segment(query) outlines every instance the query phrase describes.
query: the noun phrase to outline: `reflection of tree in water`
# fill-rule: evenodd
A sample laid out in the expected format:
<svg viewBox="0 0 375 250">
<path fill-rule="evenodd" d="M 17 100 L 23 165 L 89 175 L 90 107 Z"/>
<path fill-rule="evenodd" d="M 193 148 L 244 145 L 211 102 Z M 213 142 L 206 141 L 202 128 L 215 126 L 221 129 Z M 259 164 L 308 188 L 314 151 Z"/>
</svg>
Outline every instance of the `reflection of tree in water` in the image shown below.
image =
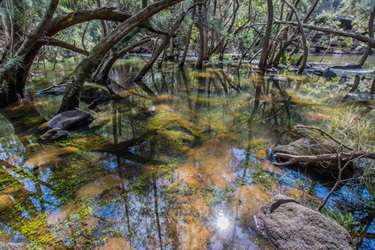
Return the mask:
<svg viewBox="0 0 375 250">
<path fill-rule="evenodd" d="M 231 199 L 209 196 L 233 186 L 236 197 L 249 192 L 262 198 L 268 196 L 248 179 L 254 174 L 253 164 L 258 162 L 256 151 L 260 149 L 265 150 L 270 146 L 281 141 L 283 136 L 290 136 L 291 125 L 302 120 L 301 113 L 312 108 L 307 105 L 298 105 L 295 95 L 311 90 L 303 84 L 303 79 L 285 79 L 274 76 L 246 72 L 234 78 L 229 69 L 208 68 L 204 71 L 190 73 L 187 69 L 168 68 L 155 71 L 151 77 L 146 76 L 143 89 L 126 81 L 117 86 L 118 93 L 127 97 L 120 103 L 115 102 L 99 106 L 103 113 L 108 113 L 109 123 L 94 130 L 109 141 L 94 148 L 101 153 L 87 152 L 75 155 L 74 161 L 81 166 L 75 169 L 69 165 L 73 159 L 66 158 L 71 172 L 83 172 L 93 178 L 78 180 L 77 189 L 87 188 L 102 180 L 112 180 L 99 185 L 100 191 L 91 204 L 88 200 L 78 200 L 74 193 L 72 200 L 79 210 L 66 219 L 66 237 L 51 236 L 60 241 L 69 237 L 69 244 L 91 247 L 103 246 L 109 239 L 122 238 L 135 248 L 176 248 L 181 245 L 187 248 L 202 248 L 208 245 L 215 247 L 216 243 L 227 248 L 235 246 L 240 241 L 252 245 L 255 238 L 249 230 L 246 221 L 234 219 L 230 233 L 220 232 L 216 225 L 217 209 L 229 210 L 229 219 L 240 216 L 242 207 Z M 58 201 L 65 195 L 57 192 L 54 203 L 42 199 L 56 190 L 56 182 L 62 184 L 67 175 L 51 167 L 53 179 L 44 174 L 43 181 L 36 181 L 36 193 L 27 196 L 37 196 L 42 203 L 38 213 L 49 212 L 64 205 Z M 232 154 L 233 145 L 244 154 L 244 160 L 235 160 Z M 145 111 L 154 106 L 156 113 L 144 115 Z M 228 177 L 219 183 L 219 177 L 224 174 Z M 181 162 L 173 163 L 178 153 Z M 185 180 L 182 175 L 187 173 L 191 176 Z M 155 94 L 150 97 L 144 89 Z M 217 198 L 213 204 L 207 200 Z M 44 191 L 48 184 L 51 190 Z M 87 240 L 84 244 L 80 243 L 83 238 Z M 235 181 L 243 184 L 234 186 Z M 131 70 L 127 67 L 120 70 Z"/>
</svg>

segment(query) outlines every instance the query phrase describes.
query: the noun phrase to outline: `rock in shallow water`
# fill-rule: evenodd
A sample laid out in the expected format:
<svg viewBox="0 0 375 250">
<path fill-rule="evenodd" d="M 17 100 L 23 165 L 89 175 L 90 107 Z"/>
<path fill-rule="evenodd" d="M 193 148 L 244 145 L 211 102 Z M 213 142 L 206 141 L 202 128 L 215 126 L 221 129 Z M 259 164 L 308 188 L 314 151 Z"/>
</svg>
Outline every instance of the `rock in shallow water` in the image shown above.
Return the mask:
<svg viewBox="0 0 375 250">
<path fill-rule="evenodd" d="M 67 111 L 61 113 L 57 115 L 48 122 L 48 127 L 51 128 L 56 128 L 64 130 L 92 122 L 94 118 L 91 114 L 77 109 L 73 110 Z"/>
<path fill-rule="evenodd" d="M 54 117 L 48 122 L 39 126 L 38 130 L 42 132 L 49 130 L 39 137 L 42 140 L 56 140 L 60 138 L 68 136 L 69 132 L 65 130 L 75 127 L 88 124 L 94 120 L 93 116 L 89 113 L 76 109 L 74 110 L 66 111 L 59 114 Z"/>
<path fill-rule="evenodd" d="M 352 240 L 348 232 L 336 222 L 332 221 L 321 214 L 313 210 L 303 206 L 294 200 L 286 196 L 278 195 L 273 198 L 254 215 L 251 219 L 251 224 L 255 231 L 271 242 L 277 249 L 309 249 L 313 250 L 318 249 L 325 249 L 329 250 L 336 249 L 354 249 Z"/>
</svg>

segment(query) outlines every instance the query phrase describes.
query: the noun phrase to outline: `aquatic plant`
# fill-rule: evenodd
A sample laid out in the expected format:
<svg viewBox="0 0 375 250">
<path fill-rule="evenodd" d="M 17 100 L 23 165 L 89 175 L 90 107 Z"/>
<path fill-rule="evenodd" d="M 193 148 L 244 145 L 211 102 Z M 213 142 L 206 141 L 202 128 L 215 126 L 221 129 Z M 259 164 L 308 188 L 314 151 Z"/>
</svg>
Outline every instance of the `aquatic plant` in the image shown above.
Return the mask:
<svg viewBox="0 0 375 250">
<path fill-rule="evenodd" d="M 356 229 L 360 224 L 361 223 L 354 218 L 353 213 L 345 210 L 339 210 L 336 208 L 331 207 L 327 206 L 322 211 L 322 213 L 326 216 L 339 224 L 345 228 L 352 236 L 356 236 Z"/>
</svg>

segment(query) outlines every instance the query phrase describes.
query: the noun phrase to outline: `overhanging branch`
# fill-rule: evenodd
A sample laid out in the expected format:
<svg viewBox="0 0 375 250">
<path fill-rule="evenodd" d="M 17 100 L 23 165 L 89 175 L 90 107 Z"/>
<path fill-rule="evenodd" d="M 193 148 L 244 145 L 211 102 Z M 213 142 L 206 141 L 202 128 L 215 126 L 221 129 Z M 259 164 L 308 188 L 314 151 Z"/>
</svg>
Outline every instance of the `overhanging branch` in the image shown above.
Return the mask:
<svg viewBox="0 0 375 250">
<path fill-rule="evenodd" d="M 89 55 L 89 52 L 73 45 L 60 40 L 55 39 L 51 38 L 46 38 L 38 41 L 40 43 L 44 45 L 55 46 L 56 46 L 70 50 L 87 56 Z"/>
<path fill-rule="evenodd" d="M 375 48 L 375 39 L 374 39 L 370 37 L 355 33 L 336 30 L 328 28 L 319 27 L 314 25 L 302 24 L 302 27 L 311 30 L 320 31 L 329 34 L 335 35 L 337 36 L 348 37 L 356 39 L 372 47 L 373 48 Z M 294 26 L 298 26 L 298 23 L 294 22 L 290 22 L 277 20 L 274 20 L 275 23 L 280 24 L 284 24 Z"/>
</svg>

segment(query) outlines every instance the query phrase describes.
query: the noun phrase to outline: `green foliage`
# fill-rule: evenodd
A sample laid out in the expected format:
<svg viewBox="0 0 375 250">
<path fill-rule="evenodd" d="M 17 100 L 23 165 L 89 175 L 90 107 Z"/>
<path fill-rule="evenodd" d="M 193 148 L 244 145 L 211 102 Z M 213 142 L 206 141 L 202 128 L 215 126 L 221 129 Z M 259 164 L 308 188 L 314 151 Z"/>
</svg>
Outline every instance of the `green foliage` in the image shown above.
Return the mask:
<svg viewBox="0 0 375 250">
<path fill-rule="evenodd" d="M 62 204 L 75 204 L 75 194 L 79 187 L 96 179 L 92 174 L 93 169 L 82 163 L 73 163 L 68 167 L 62 169 L 62 170 L 58 171 L 53 174 L 52 179 L 55 181 L 54 188 L 52 191 L 52 194 L 60 198 Z"/>
<path fill-rule="evenodd" d="M 299 59 L 296 55 L 292 54 L 294 55 L 287 54 L 289 53 L 284 52 L 281 57 L 280 62 L 281 64 L 288 65 L 296 65 Z"/>
<path fill-rule="evenodd" d="M 332 220 L 336 222 L 346 229 L 352 236 L 355 236 L 356 232 L 356 228 L 360 225 L 360 222 L 356 220 L 351 212 L 347 211 L 341 211 L 337 209 L 331 207 L 327 207 L 322 210 L 323 214 Z"/>
<path fill-rule="evenodd" d="M 66 138 L 64 138 L 53 142 L 55 146 L 62 147 L 67 147 L 72 146 L 70 147 L 75 147 L 83 151 L 89 152 L 91 150 L 99 146 L 105 142 L 106 142 L 106 139 L 98 136 L 92 135 L 85 133 L 72 133 Z"/>
<path fill-rule="evenodd" d="M 275 179 L 274 175 L 262 170 L 259 165 L 253 165 L 252 169 L 253 177 L 253 182 L 256 184 L 261 184 L 267 187 L 272 185 L 275 183 Z"/>
</svg>

